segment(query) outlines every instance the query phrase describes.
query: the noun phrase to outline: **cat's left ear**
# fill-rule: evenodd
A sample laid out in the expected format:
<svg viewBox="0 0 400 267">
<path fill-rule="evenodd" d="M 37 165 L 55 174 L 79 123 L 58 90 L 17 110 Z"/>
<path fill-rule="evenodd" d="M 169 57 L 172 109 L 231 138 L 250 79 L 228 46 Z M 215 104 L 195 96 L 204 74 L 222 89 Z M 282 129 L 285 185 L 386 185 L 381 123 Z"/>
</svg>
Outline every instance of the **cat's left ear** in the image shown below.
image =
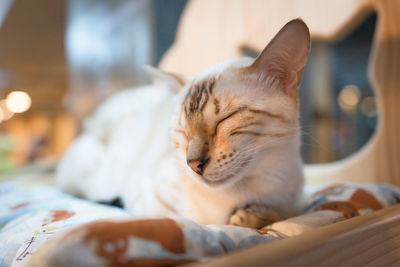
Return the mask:
<svg viewBox="0 0 400 267">
<path fill-rule="evenodd" d="M 256 73 L 261 80 L 271 79 L 275 82 L 278 82 L 280 89 L 284 91 L 287 95 L 293 96 L 297 96 L 297 89 L 300 83 L 302 72 L 306 64 L 310 48 L 310 34 L 307 25 L 300 19 L 296 19 L 287 23 L 276 35 L 264 49 L 249 68 L 252 73 Z"/>
<path fill-rule="evenodd" d="M 158 85 L 164 86 L 171 90 L 173 93 L 177 93 L 189 82 L 190 78 L 185 76 L 171 73 L 160 70 L 149 65 L 147 65 L 144 67 L 146 71 L 152 78 L 152 80 L 153 84 Z"/>
</svg>

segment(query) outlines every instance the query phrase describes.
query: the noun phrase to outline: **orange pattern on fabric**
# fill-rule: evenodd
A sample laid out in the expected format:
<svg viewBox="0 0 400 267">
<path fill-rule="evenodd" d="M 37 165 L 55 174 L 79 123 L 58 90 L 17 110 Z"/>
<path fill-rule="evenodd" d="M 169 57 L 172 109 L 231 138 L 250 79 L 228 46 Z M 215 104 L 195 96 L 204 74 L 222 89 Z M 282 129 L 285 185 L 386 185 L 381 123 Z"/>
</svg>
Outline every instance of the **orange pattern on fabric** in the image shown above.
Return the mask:
<svg viewBox="0 0 400 267">
<path fill-rule="evenodd" d="M 358 189 L 352 196 L 350 202 L 358 209 L 363 209 L 370 208 L 374 210 L 378 210 L 383 208 L 379 201 L 371 194 L 367 191 L 363 189 Z"/>
<path fill-rule="evenodd" d="M 63 220 L 65 220 L 75 215 L 76 213 L 72 211 L 64 210 L 51 210 L 49 214 L 43 221 L 42 227 L 43 226 L 45 226 L 51 223 Z"/>
<path fill-rule="evenodd" d="M 321 204 L 316 210 L 331 210 L 339 212 L 341 212 L 345 218 L 349 218 L 354 217 L 359 215 L 358 209 L 354 207 L 351 203 L 352 202 L 336 201 L 332 201 L 334 202 L 329 202 Z"/>
<path fill-rule="evenodd" d="M 316 210 L 330 210 L 337 211 L 343 213 L 345 218 L 349 218 L 354 217 L 359 215 L 359 210 L 366 209 L 378 210 L 383 208 L 379 201 L 370 193 L 363 189 L 357 189 L 351 197 L 349 201 L 334 201 L 321 204 Z"/>
<path fill-rule="evenodd" d="M 167 265 L 175 265 L 179 263 L 187 263 L 187 260 L 153 259 L 131 259 L 124 257 L 129 245 L 129 237 L 136 237 L 154 241 L 161 245 L 167 251 L 177 254 L 185 254 L 184 240 L 184 236 L 182 231 L 174 220 L 166 219 L 137 220 L 133 221 L 118 222 L 106 221 L 96 222 L 86 227 L 87 232 L 84 238 L 84 242 L 95 242 L 97 248 L 96 252 L 98 256 L 109 260 L 111 266 L 159 266 L 161 262 Z"/>
</svg>

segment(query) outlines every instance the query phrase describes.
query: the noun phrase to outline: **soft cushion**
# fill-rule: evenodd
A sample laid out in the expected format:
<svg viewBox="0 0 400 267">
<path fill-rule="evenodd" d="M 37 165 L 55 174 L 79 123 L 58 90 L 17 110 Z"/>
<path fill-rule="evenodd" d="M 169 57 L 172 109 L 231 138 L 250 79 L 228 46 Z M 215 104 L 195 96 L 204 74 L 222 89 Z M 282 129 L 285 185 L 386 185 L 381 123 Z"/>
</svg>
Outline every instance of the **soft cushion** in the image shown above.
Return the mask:
<svg viewBox="0 0 400 267">
<path fill-rule="evenodd" d="M 257 230 L 232 226 L 212 225 L 203 226 L 182 218 L 140 218 L 128 214 L 123 210 L 86 201 L 62 193 L 53 187 L 32 185 L 13 182 L 0 183 L 0 257 L 0 266 L 41 266 L 149 266 L 172 265 L 197 261 L 203 261 L 217 255 L 221 255 L 259 244 L 300 234 L 312 229 L 380 209 L 397 203 L 400 199 L 400 191 L 395 187 L 378 184 L 353 184 L 349 183 L 326 186 L 319 190 L 309 187 L 305 190 L 313 193 L 307 194 L 304 214 L 281 221 Z"/>
</svg>

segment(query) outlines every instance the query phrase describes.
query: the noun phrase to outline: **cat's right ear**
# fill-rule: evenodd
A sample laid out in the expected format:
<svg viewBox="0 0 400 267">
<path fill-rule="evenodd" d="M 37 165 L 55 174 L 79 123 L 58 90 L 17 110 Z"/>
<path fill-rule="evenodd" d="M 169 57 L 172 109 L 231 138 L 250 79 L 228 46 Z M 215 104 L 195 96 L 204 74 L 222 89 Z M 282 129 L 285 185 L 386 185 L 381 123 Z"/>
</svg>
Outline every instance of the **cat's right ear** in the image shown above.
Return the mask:
<svg viewBox="0 0 400 267">
<path fill-rule="evenodd" d="M 300 19 L 295 19 L 286 24 L 282 28 L 269 43 L 248 69 L 252 73 L 257 75 L 260 81 L 266 80 L 278 82 L 279 88 L 289 95 L 293 96 L 297 96 L 297 89 L 301 80 L 302 72 L 306 64 L 310 48 L 310 34 L 307 25 Z"/>
<path fill-rule="evenodd" d="M 166 72 L 156 68 L 149 65 L 145 65 L 144 68 L 147 73 L 151 76 L 153 84 L 162 86 L 166 87 L 174 93 L 178 93 L 187 84 L 190 79 L 190 78 L 185 76 Z"/>
</svg>

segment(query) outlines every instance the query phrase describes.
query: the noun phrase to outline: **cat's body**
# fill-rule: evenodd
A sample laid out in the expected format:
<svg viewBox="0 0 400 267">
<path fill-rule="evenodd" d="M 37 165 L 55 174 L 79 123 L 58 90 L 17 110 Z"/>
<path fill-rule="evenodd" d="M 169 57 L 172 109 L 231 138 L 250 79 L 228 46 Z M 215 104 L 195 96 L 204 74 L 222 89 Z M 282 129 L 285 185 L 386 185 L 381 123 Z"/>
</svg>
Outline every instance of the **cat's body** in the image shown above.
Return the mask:
<svg viewBox="0 0 400 267">
<path fill-rule="evenodd" d="M 64 190 L 94 200 L 112 199 L 117 196 L 121 197 L 127 209 L 136 215 L 180 215 L 204 224 L 232 224 L 256 227 L 281 218 L 289 213 L 300 193 L 303 185 L 302 166 L 299 154 L 300 143 L 299 137 L 297 87 L 307 58 L 309 46 L 309 35 L 305 24 L 298 19 L 288 24 L 284 28 L 256 60 L 246 58 L 231 61 L 212 67 L 188 82 L 174 76 L 168 77 L 169 82 L 122 92 L 109 100 L 87 121 L 85 132 L 71 147 L 60 164 L 57 181 Z M 281 54 L 278 46 L 287 46 Z M 176 96 L 171 91 L 181 90 Z"/>
</svg>

